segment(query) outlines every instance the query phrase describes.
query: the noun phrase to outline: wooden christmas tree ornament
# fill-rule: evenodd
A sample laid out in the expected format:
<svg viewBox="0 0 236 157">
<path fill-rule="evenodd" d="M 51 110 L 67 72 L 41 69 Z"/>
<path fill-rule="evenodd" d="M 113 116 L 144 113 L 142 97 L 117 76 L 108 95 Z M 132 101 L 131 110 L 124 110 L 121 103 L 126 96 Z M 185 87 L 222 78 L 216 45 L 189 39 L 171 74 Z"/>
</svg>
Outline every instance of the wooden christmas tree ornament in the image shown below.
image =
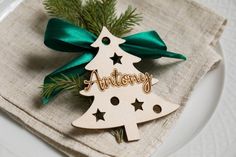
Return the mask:
<svg viewBox="0 0 236 157">
<path fill-rule="evenodd" d="M 118 46 L 126 41 L 125 40 L 114 36 L 108 31 L 106 27 L 103 27 L 102 31 L 98 38 L 91 46 L 100 49 L 95 57 L 85 68 L 91 72 L 90 80 L 83 81 L 86 85 L 85 89 L 80 92 L 82 95 L 89 96 L 94 96 L 94 100 L 92 105 L 84 115 L 72 123 L 73 126 L 81 128 L 94 129 L 99 129 L 112 128 L 124 126 L 128 141 L 132 141 L 140 139 L 137 123 L 141 123 L 162 117 L 178 109 L 179 105 L 167 101 L 151 92 L 151 86 L 159 81 L 151 77 L 153 76 L 147 73 L 142 73 L 135 68 L 133 64 L 138 62 L 142 59 L 133 55 L 127 53 Z"/>
</svg>

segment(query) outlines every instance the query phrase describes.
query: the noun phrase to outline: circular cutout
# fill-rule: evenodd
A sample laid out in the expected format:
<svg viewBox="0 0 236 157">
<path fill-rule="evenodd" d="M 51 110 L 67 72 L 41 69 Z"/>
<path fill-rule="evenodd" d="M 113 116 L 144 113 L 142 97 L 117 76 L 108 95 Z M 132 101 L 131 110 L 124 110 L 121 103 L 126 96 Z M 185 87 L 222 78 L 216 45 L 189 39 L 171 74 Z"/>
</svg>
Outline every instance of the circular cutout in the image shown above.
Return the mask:
<svg viewBox="0 0 236 157">
<path fill-rule="evenodd" d="M 111 41 L 110 40 L 108 37 L 103 37 L 102 39 L 102 43 L 105 45 L 109 45 Z"/>
<path fill-rule="evenodd" d="M 119 104 L 119 99 L 116 97 L 112 97 L 110 101 L 112 105 L 116 106 L 117 105 Z"/>
<path fill-rule="evenodd" d="M 154 105 L 153 107 L 153 111 L 156 113 L 161 113 L 162 109 L 160 105 Z"/>
</svg>

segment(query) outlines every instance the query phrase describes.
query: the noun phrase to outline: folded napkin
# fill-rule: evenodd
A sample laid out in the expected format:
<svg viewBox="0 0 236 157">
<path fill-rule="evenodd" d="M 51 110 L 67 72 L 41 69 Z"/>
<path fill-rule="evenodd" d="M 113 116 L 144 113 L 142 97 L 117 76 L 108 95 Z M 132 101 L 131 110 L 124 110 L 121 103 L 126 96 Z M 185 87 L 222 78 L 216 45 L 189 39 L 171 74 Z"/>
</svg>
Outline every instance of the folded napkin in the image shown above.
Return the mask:
<svg viewBox="0 0 236 157">
<path fill-rule="evenodd" d="M 0 56 L 1 60 L 0 65 L 0 108 L 28 130 L 42 139 L 60 151 L 70 156 L 108 157 L 112 156 L 127 157 L 146 157 L 151 155 L 163 141 L 166 134 L 176 123 L 185 106 L 189 96 L 195 85 L 198 81 L 202 77 L 219 62 L 221 58 L 218 54 L 214 52 L 213 47 L 218 40 L 226 23 L 226 19 L 218 15 L 204 7 L 190 0 L 154 0 L 150 1 L 136 0 L 119 0 L 118 5 L 118 10 L 121 11 L 129 4 L 137 8 L 143 15 L 144 19 L 140 26 L 136 27 L 132 33 L 136 33 L 141 31 L 156 30 L 167 44 L 170 51 L 178 52 L 186 55 L 189 59 L 185 62 L 173 59 L 166 58 L 162 58 L 158 60 L 144 60 L 136 66 L 144 72 L 147 71 L 159 79 L 158 84 L 153 87 L 153 91 L 167 100 L 181 105 L 180 109 L 166 117 L 139 125 L 141 140 L 134 142 L 118 144 L 108 130 L 90 130 L 73 128 L 70 123 L 81 116 L 89 107 L 91 103 L 81 97 L 76 97 L 69 93 L 62 94 L 47 106 L 42 106 L 40 98 L 40 88 L 46 75 L 58 67 L 66 63 L 71 59 L 75 57 L 75 54 L 61 53 L 57 53 L 47 48 L 43 43 L 44 33 L 48 18 L 43 8 L 41 0 L 26 0 L 16 8 L 17 9 L 5 18 L 0 24 Z"/>
</svg>

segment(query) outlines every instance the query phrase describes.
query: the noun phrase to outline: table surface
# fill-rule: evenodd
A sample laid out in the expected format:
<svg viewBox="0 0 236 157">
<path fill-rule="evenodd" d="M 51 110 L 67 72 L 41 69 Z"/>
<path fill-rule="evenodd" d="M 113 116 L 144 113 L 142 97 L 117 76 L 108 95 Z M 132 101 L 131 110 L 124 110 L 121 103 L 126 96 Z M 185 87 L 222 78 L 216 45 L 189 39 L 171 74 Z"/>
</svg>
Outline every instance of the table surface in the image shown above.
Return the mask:
<svg viewBox="0 0 236 157">
<path fill-rule="evenodd" d="M 236 0 L 197 0 L 198 2 L 203 4 L 214 10 L 218 13 L 224 16 L 228 19 L 228 24 L 222 37 L 220 41 L 224 53 L 226 70 L 226 75 L 225 84 L 222 96 L 220 102 L 216 111 L 204 129 L 195 138 L 182 148 L 170 156 L 171 157 L 236 157 L 236 113 L 236 92 L 233 91 L 236 87 L 236 54 L 234 51 L 236 48 Z M 44 155 L 43 148 L 48 149 L 49 146 L 45 144 L 10 120 L 6 115 L 0 112 L 0 133 L 10 134 L 17 139 L 18 134 L 25 134 L 25 140 L 35 138 L 35 144 L 29 143 L 26 145 L 22 146 L 21 141 L 15 140 L 10 142 L 7 137 L 0 137 L 0 156 L 9 157 L 31 157 L 32 155 L 35 157 L 39 156 L 40 157 L 44 156 L 53 157 L 55 156 L 55 150 L 51 149 Z M 0 0 L 0 15 L 8 5 L 17 0 Z M 29 154 L 25 154 L 22 149 L 35 149 L 40 144 L 40 149 L 35 152 L 29 152 Z M 18 131 L 14 133 L 14 129 L 17 129 Z M 14 5 L 10 7 L 14 9 Z"/>
</svg>

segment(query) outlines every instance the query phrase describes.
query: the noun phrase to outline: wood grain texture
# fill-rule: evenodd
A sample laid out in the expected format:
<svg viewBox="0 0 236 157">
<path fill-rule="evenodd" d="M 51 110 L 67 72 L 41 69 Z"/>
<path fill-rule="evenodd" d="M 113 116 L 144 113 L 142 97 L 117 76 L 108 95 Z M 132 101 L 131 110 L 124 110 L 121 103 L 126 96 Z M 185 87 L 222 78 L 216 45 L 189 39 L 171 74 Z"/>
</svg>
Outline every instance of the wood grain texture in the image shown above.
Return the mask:
<svg viewBox="0 0 236 157">
<path fill-rule="evenodd" d="M 135 141 L 140 139 L 139 131 L 137 124 L 142 123 L 163 117 L 177 110 L 181 106 L 167 101 L 153 93 L 151 89 L 156 82 L 153 82 L 152 75 L 144 72 L 141 72 L 135 68 L 133 64 L 141 61 L 141 58 L 137 57 L 122 50 L 119 45 L 125 42 L 126 40 L 113 36 L 105 26 L 103 28 L 97 40 L 91 45 L 96 48 L 99 48 L 98 52 L 91 62 L 86 65 L 85 69 L 92 71 L 90 79 L 89 88 L 84 89 L 80 93 L 85 96 L 94 96 L 93 102 L 89 109 L 79 118 L 71 123 L 76 127 L 88 129 L 100 129 L 120 127 L 124 126 L 128 141 Z M 118 77 L 123 74 L 132 76 L 136 74 L 136 77 L 127 81 L 122 87 L 121 85 L 122 79 L 118 83 Z M 100 88 L 106 84 L 106 80 L 101 80 L 105 77 L 108 77 L 113 76 L 109 82 L 116 82 L 111 86 Z M 111 105 L 111 98 L 117 97 L 119 102 L 115 105 Z M 134 102 L 138 102 L 142 105 L 137 109 L 133 107 Z M 119 62 L 112 60 L 112 56 L 119 56 Z M 155 105 L 161 108 L 159 112 L 155 112 L 154 107 Z M 109 44 L 105 44 L 101 41 L 105 38 L 109 40 Z M 144 90 L 142 83 L 147 84 L 148 91 Z M 95 77 L 93 72 L 99 76 Z M 136 80 L 132 84 L 132 80 Z M 126 95 L 130 92 L 129 96 Z M 115 76 L 116 79 L 112 78 Z"/>
</svg>

